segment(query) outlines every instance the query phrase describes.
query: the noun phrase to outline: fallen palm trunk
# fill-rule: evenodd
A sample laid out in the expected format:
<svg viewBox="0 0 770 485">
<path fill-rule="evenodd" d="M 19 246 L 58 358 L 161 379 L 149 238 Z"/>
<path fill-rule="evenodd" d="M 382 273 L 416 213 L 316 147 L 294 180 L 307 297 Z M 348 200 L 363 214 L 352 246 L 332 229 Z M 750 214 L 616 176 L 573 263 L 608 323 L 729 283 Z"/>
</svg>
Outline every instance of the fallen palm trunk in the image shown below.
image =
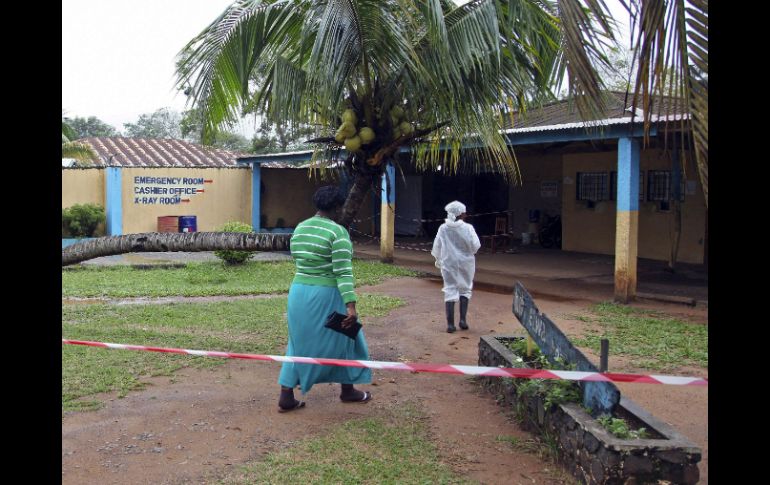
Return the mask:
<svg viewBox="0 0 770 485">
<path fill-rule="evenodd" d="M 190 252 L 228 250 L 259 251 L 288 251 L 291 234 L 247 233 L 221 232 L 194 232 L 190 233 L 148 233 L 132 234 L 91 239 L 79 242 L 62 249 L 62 267 L 99 257 L 136 252 Z"/>
</svg>

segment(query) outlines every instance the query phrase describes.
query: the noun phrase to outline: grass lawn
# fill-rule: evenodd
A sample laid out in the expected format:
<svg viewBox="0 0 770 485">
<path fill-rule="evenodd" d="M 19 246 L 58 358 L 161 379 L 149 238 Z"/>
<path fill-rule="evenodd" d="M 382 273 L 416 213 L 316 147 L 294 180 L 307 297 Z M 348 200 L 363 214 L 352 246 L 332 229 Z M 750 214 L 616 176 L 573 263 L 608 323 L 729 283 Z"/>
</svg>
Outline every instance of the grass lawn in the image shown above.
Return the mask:
<svg viewBox="0 0 770 485">
<path fill-rule="evenodd" d="M 207 303 L 184 303 L 157 305 L 130 305 L 90 304 L 66 305 L 62 307 L 62 334 L 65 339 L 86 340 L 154 346 L 264 354 L 280 354 L 284 351 L 287 339 L 287 329 L 285 317 L 286 296 L 274 298 Z M 140 377 L 167 375 L 184 366 L 210 367 L 222 364 L 224 359 L 135 351 L 110 350 L 69 345 L 63 345 L 62 350 L 62 410 L 96 409 L 103 404 L 97 399 L 80 399 L 102 392 L 117 391 L 120 396 L 142 387 Z M 358 310 L 366 326 L 366 318 L 382 316 L 402 304 L 401 300 L 387 296 L 359 294 Z"/>
<path fill-rule="evenodd" d="M 600 339 L 607 338 L 610 344 L 610 355 L 622 355 L 631 357 L 631 364 L 645 369 L 668 370 L 683 366 L 708 367 L 708 326 L 686 322 L 662 313 L 609 303 L 600 303 L 591 308 L 591 314 L 580 316 L 578 319 L 587 323 L 585 338 L 573 339 L 576 345 L 590 347 L 594 352 L 600 353 Z"/>
<path fill-rule="evenodd" d="M 294 263 L 290 261 L 278 262 L 248 262 L 243 265 L 229 267 L 217 262 L 192 263 L 183 268 L 137 269 L 127 266 L 89 267 L 75 267 L 62 271 L 62 297 L 124 297 L 199 296 L 257 294 L 287 293 L 295 271 Z M 416 272 L 374 261 L 354 259 L 353 264 L 357 286 L 376 284 L 389 277 L 416 276 Z"/>
<path fill-rule="evenodd" d="M 243 467 L 220 482 L 226 484 L 249 484 L 256 483 L 277 484 L 292 483 L 325 484 L 329 483 L 340 484 L 378 483 L 401 484 L 440 484 L 471 483 L 453 474 L 449 467 L 440 461 L 435 446 L 429 437 L 424 414 L 413 404 L 402 403 L 398 408 L 385 411 L 384 415 L 348 421 L 333 428 L 322 436 L 305 439 L 284 450 L 270 454 L 258 462 Z"/>
</svg>

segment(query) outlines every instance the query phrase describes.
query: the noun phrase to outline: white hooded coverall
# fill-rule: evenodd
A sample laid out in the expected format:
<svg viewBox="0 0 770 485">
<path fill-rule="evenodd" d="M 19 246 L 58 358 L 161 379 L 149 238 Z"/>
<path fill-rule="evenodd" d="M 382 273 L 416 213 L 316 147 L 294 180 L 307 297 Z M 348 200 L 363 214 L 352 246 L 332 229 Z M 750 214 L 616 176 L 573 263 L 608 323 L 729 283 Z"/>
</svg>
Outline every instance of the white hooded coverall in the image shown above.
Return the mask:
<svg viewBox="0 0 770 485">
<path fill-rule="evenodd" d="M 441 269 L 444 285 L 444 301 L 458 301 L 460 295 L 470 300 L 475 270 L 475 254 L 481 246 L 480 241 L 472 225 L 456 219 L 458 215 L 465 212 L 465 207 L 462 203 L 455 201 L 446 206 L 448 216 L 445 223 L 440 226 L 434 241 L 431 253 L 436 260 L 436 266 Z"/>
</svg>

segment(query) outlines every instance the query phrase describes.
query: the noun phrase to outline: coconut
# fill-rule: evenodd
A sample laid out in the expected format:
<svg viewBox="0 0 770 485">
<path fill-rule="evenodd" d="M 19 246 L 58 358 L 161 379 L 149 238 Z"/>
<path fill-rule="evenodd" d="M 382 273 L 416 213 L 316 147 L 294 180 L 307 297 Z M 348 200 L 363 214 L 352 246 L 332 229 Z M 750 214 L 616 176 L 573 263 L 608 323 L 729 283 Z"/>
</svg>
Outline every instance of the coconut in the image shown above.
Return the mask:
<svg viewBox="0 0 770 485">
<path fill-rule="evenodd" d="M 404 109 L 399 106 L 395 106 L 390 110 L 390 114 L 400 120 L 404 117 Z"/>
<path fill-rule="evenodd" d="M 393 135 L 392 136 L 394 140 L 402 135 L 400 128 L 397 126 L 395 127 L 393 131 Z"/>
<path fill-rule="evenodd" d="M 362 141 L 360 136 L 357 135 L 351 138 L 347 138 L 344 143 L 347 150 L 352 152 L 357 151 L 361 148 Z"/>
<path fill-rule="evenodd" d="M 364 127 L 360 129 L 359 135 L 361 138 L 363 144 L 367 144 L 374 140 L 376 135 L 375 136 L 375 132 L 370 128 L 368 127 Z"/>
<path fill-rule="evenodd" d="M 342 116 L 342 120 L 351 122 L 354 126 L 356 125 L 358 121 L 357 116 L 354 110 L 352 109 L 347 109 L 343 112 Z"/>
<path fill-rule="evenodd" d="M 337 141 L 339 143 L 343 143 L 345 139 L 346 138 L 345 133 L 340 130 L 338 130 L 335 135 L 335 141 Z"/>
<path fill-rule="evenodd" d="M 414 130 L 412 124 L 406 121 L 404 121 L 399 124 L 399 128 L 400 132 L 406 135 L 407 135 L 411 134 Z"/>
<path fill-rule="evenodd" d="M 340 125 L 339 130 L 340 132 L 344 133 L 346 138 L 350 138 L 355 135 L 357 131 L 355 125 L 349 121 L 345 121 Z"/>
</svg>

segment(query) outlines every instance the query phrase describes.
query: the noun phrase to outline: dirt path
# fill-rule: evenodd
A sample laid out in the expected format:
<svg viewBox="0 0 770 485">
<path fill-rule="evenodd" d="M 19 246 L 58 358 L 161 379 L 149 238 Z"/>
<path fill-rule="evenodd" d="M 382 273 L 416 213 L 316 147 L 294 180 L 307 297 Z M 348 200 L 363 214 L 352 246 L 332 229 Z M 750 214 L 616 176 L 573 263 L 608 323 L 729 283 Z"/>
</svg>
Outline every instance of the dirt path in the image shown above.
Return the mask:
<svg viewBox="0 0 770 485">
<path fill-rule="evenodd" d="M 173 384 L 168 378 L 151 379 L 148 389 L 109 401 L 104 409 L 94 412 L 66 413 L 62 420 L 62 483 L 207 483 L 228 473 L 237 466 L 275 450 L 290 446 L 294 441 L 320 433 L 345 420 L 376 414 L 408 401 L 421 402 L 429 418 L 429 428 L 443 460 L 468 479 L 491 484 L 565 483 L 556 467 L 530 453 L 515 450 L 497 438 L 501 436 L 530 437 L 470 379 L 460 376 L 375 371 L 372 387 L 375 400 L 365 405 L 340 404 L 337 386 L 319 384 L 306 396 L 307 408 L 293 414 L 276 413 L 278 364 L 231 361 L 214 370 L 185 369 L 176 373 Z M 439 285 L 426 280 L 400 279 L 360 290 L 398 296 L 408 303 L 386 317 L 364 322 L 372 360 L 405 360 L 441 363 L 476 364 L 479 336 L 492 333 L 507 334 L 520 327 L 510 309 L 511 296 L 475 291 L 469 314 L 470 331 L 451 334 L 444 333 L 443 307 Z M 657 416 L 670 423 L 701 447 L 707 447 L 707 391 L 699 388 L 681 391 L 661 386 L 626 385 L 622 391 Z M 561 314 L 571 314 L 585 308 L 585 302 L 538 300 L 538 305 L 569 333 L 578 330 L 578 323 L 557 317 Z M 701 483 L 707 483 L 707 451 L 701 466 Z"/>
</svg>

